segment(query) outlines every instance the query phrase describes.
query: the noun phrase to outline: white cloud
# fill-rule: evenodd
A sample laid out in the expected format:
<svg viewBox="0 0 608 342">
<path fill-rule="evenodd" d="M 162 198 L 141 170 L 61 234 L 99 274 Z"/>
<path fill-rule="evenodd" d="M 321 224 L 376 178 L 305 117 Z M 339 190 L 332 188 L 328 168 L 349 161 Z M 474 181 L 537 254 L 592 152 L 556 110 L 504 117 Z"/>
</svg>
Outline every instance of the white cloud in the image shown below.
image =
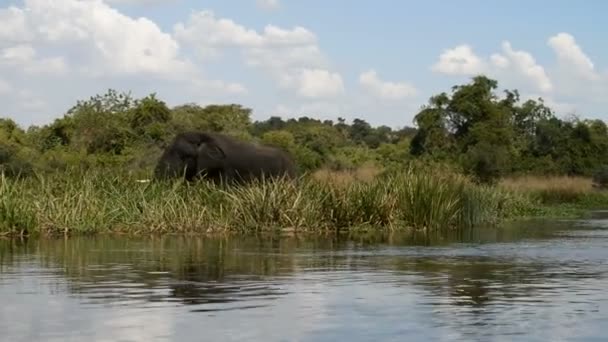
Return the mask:
<svg viewBox="0 0 608 342">
<path fill-rule="evenodd" d="M 136 5 L 153 5 L 169 3 L 176 3 L 180 1 L 181 0 L 102 0 L 107 3 L 114 4 Z"/>
<path fill-rule="evenodd" d="M 67 71 L 67 67 L 62 57 L 41 58 L 37 59 L 35 49 L 29 45 L 24 44 L 22 45 L 17 45 L 4 49 L 0 51 L 0 65 L 3 65 L 21 68 L 25 73 L 43 74 L 41 73 L 54 74 L 63 74 Z"/>
<path fill-rule="evenodd" d="M 314 98 L 335 97 L 344 93 L 344 85 L 341 76 L 337 73 L 333 73 L 323 69 L 302 69 L 283 76 L 280 81 L 280 85 L 286 88 L 291 88 L 296 89 L 297 94 L 306 98 Z"/>
<path fill-rule="evenodd" d="M 563 32 L 549 38 L 548 45 L 553 49 L 557 56 L 559 63 L 564 67 L 573 71 L 578 76 L 590 80 L 598 80 L 600 77 L 594 69 L 594 65 L 590 58 L 584 53 L 572 35 Z"/>
<path fill-rule="evenodd" d="M 18 108 L 23 110 L 27 110 L 38 111 L 42 110 L 48 106 L 48 103 L 44 100 L 30 91 L 22 89 L 16 92 L 16 97 L 18 101 Z"/>
<path fill-rule="evenodd" d="M 223 18 L 217 18 L 212 11 L 201 11 L 191 14 L 186 24 L 180 22 L 174 26 L 175 36 L 179 40 L 194 46 L 200 53 L 202 57 L 216 57 L 220 55 L 222 49 L 237 48 L 243 49 L 245 53 L 251 54 L 252 64 L 261 64 L 256 59 L 262 56 L 261 60 L 270 63 L 264 53 L 271 49 L 279 50 L 276 58 L 293 59 L 302 58 L 295 53 L 306 49 L 316 52 L 320 51 L 316 45 L 316 36 L 308 30 L 298 26 L 289 31 L 272 25 L 267 25 L 261 33 L 238 24 L 232 20 Z M 319 58 L 317 54 L 308 54 L 311 59 Z"/>
<path fill-rule="evenodd" d="M 187 23 L 179 23 L 174 26 L 175 36 L 179 40 L 194 47 L 203 59 L 218 59 L 224 50 L 235 49 L 240 52 L 246 66 L 262 69 L 275 79 L 279 86 L 294 90 L 297 95 L 307 98 L 320 98 L 342 94 L 344 90 L 342 78 L 338 73 L 329 70 L 327 62 L 318 45 L 316 36 L 310 31 L 305 28 L 298 26 L 291 29 L 285 29 L 272 25 L 268 25 L 260 32 L 240 25 L 229 19 L 217 18 L 212 11 L 202 11 L 191 14 Z"/>
<path fill-rule="evenodd" d="M 163 30 L 158 24 L 146 18 L 129 16 L 112 6 L 128 4 L 172 3 L 178 0 L 25 0 L 19 5 L 0 7 L 0 91 L 3 103 L 3 112 L 33 121 L 60 115 L 78 99 L 112 88 L 144 95 L 155 91 L 169 103 L 177 104 L 202 98 L 222 102 L 240 102 L 265 116 L 280 102 L 287 108 L 298 109 L 300 114 L 334 117 L 338 115 L 361 117 L 379 124 L 405 123 L 404 112 L 416 113 L 419 103 L 401 100 L 416 96 L 419 90 L 404 80 L 385 80 L 373 68 L 354 75 L 358 86 L 350 96 L 344 96 L 349 86 L 336 66 L 324 53 L 316 33 L 305 27 L 295 25 L 290 27 L 271 25 L 252 27 L 216 15 L 211 11 L 194 12 L 176 23 L 170 31 Z M 608 79 L 569 33 L 559 33 L 547 38 L 545 49 L 555 52 L 557 64 L 541 66 L 531 52 L 516 50 L 516 42 L 505 41 L 487 56 L 477 55 L 471 44 L 463 44 L 440 51 L 437 61 L 431 61 L 431 70 L 439 74 L 458 76 L 471 76 L 483 73 L 498 80 L 501 87 L 516 88 L 523 94 L 542 94 L 547 101 L 563 111 L 577 110 L 585 113 L 592 109 L 605 107 Z M 241 79 L 232 80 L 212 79 L 210 74 L 221 75 L 227 68 Z M 275 84 L 277 89 L 267 89 L 264 80 L 254 79 L 261 74 Z M 281 5 L 279 1 L 267 2 L 268 8 Z M 426 97 L 442 89 L 429 89 Z M 255 71 L 243 74 L 242 69 Z"/>
<path fill-rule="evenodd" d="M 608 73 L 604 74 L 598 70 L 596 66 L 579 45 L 571 34 L 563 32 L 550 36 L 546 43 L 553 51 L 556 57 L 556 64 L 551 70 L 552 77 L 556 80 L 556 84 L 555 95 L 557 99 L 568 99 L 569 102 L 576 106 L 576 110 L 586 115 L 596 115 L 603 112 L 608 100 L 605 95 L 608 91 Z"/>
<path fill-rule="evenodd" d="M 210 90 L 219 91 L 220 93 L 235 94 L 247 94 L 248 90 L 245 86 L 239 83 L 233 82 L 227 82 L 219 80 L 197 80 L 199 79 L 193 81 L 194 86 L 203 90 Z"/>
<path fill-rule="evenodd" d="M 508 68 L 510 65 L 510 61 L 504 56 L 500 54 L 496 53 L 491 55 L 490 59 L 493 65 L 494 65 L 499 68 L 504 69 Z"/>
<path fill-rule="evenodd" d="M 256 0 L 256 3 L 258 7 L 266 10 L 274 10 L 279 8 L 280 6 L 280 4 L 279 0 Z"/>
<path fill-rule="evenodd" d="M 253 30 L 249 30 L 229 19 L 216 19 L 214 13 L 210 11 L 202 11 L 191 14 L 187 24 L 177 23 L 174 27 L 175 37 L 180 40 L 196 47 L 202 57 L 217 56 L 222 48 L 238 46 L 253 46 L 261 44 L 262 38 Z"/>
<path fill-rule="evenodd" d="M 0 48 L 6 44 L 17 43 L 21 43 L 32 38 L 32 34 L 28 29 L 26 21 L 26 13 L 21 9 L 13 6 L 6 8 L 0 8 L 0 31 Z"/>
<path fill-rule="evenodd" d="M 417 90 L 413 85 L 402 82 L 389 82 L 380 80 L 375 70 L 372 69 L 360 74 L 359 79 L 359 83 L 368 91 L 374 95 L 383 99 L 397 100 L 417 95 Z"/>
<path fill-rule="evenodd" d="M 543 92 L 550 92 L 553 88 L 553 84 L 542 66 L 538 64 L 532 55 L 526 51 L 514 50 L 511 46 L 510 42 L 506 41 L 502 43 L 502 53 L 495 53 L 490 56 L 488 60 L 481 57 L 477 56 L 469 45 L 461 45 L 454 48 L 445 50 L 440 56 L 438 61 L 431 68 L 432 71 L 449 75 L 460 75 L 473 76 L 479 74 L 485 74 L 491 77 L 496 77 L 501 80 L 501 83 L 509 83 L 531 85 L 535 90 L 539 90 Z"/>
<path fill-rule="evenodd" d="M 165 101 L 172 102 L 177 98 L 188 101 L 184 94 L 204 92 L 220 98 L 225 95 L 235 96 L 247 94 L 247 89 L 242 83 L 208 79 L 200 67 L 189 60 L 186 53 L 170 32 L 164 32 L 155 22 L 143 17 L 131 17 L 110 6 L 109 0 L 25 0 L 18 6 L 0 8 L 0 72 L 3 84 L 10 84 L 10 89 L 3 85 L 3 112 L 16 116 L 20 123 L 26 125 L 36 122 L 48 122 L 50 118 L 59 116 L 78 99 L 97 93 L 104 93 L 108 88 L 145 94 L 153 92 L 169 94 Z M 18 93 L 17 89 L 27 89 L 29 93 Z"/>
<path fill-rule="evenodd" d="M 510 42 L 504 41 L 502 45 L 504 55 L 500 55 L 496 54 L 491 58 L 493 63 L 500 68 L 505 68 L 510 67 L 518 74 L 523 76 L 528 80 L 532 82 L 536 88 L 543 92 L 548 92 L 552 90 L 553 86 L 543 67 L 537 64 L 533 56 L 529 53 L 521 50 L 515 51 L 511 46 Z"/>
<path fill-rule="evenodd" d="M 11 85 L 7 82 L 0 79 L 0 94 L 4 94 L 9 93 L 12 89 Z"/>
<path fill-rule="evenodd" d="M 509 41 L 502 42 L 501 51 L 491 54 L 488 58 L 477 56 L 469 45 L 462 45 L 444 51 L 440 56 L 438 62 L 431 67 L 433 71 L 449 75 L 461 75 L 472 76 L 476 74 L 483 73 L 499 81 L 501 87 L 519 89 L 523 99 L 530 98 L 530 94 L 534 94 L 533 98 L 542 97 L 548 105 L 559 113 L 564 114 L 575 112 L 580 112 L 593 117 L 607 102 L 605 95 L 608 91 L 608 74 L 602 74 L 579 45 L 571 34 L 563 32 L 553 35 L 547 39 L 547 45 L 556 55 L 557 63 L 553 65 L 541 66 L 530 52 L 514 49 Z"/>
<path fill-rule="evenodd" d="M 179 45 L 168 33 L 164 33 L 155 23 L 145 18 L 134 19 L 119 12 L 100 0 L 79 1 L 73 0 L 25 0 L 25 9 L 11 8 L 2 11 L 1 16 L 8 17 L 10 24 L 8 29 L 2 29 L 0 35 L 18 34 L 22 40 L 26 38 L 40 45 L 55 46 L 66 50 L 65 56 L 79 56 L 64 63 L 63 59 L 56 56 L 42 61 L 53 68 L 62 68 L 61 63 L 73 66 L 74 71 L 78 70 L 94 75 L 150 73 L 170 77 L 191 72 L 195 69 L 189 62 L 179 58 Z M 12 49 L 18 48 L 23 52 L 28 48 L 21 44 L 15 44 Z M 32 57 L 21 61 L 35 61 Z"/>
<path fill-rule="evenodd" d="M 484 71 L 484 63 L 473 51 L 469 45 L 464 44 L 451 49 L 447 49 L 441 54 L 437 63 L 432 66 L 432 71 L 452 75 L 471 75 L 480 73 Z"/>
</svg>

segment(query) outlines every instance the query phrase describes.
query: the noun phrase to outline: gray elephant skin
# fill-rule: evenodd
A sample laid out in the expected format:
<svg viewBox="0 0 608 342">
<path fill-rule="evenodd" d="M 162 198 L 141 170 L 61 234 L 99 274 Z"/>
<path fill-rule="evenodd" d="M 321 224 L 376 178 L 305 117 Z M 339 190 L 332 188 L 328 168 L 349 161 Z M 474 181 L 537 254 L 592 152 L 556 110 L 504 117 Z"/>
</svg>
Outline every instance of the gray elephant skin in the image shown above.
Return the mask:
<svg viewBox="0 0 608 342">
<path fill-rule="evenodd" d="M 218 182 L 223 181 L 241 183 L 247 182 L 257 179 L 280 177 L 294 178 L 296 174 L 294 161 L 288 153 L 280 148 L 246 142 L 222 133 L 210 132 L 187 131 L 178 134 L 162 154 L 154 171 L 154 179 L 161 179 L 183 177 L 190 182 L 202 177 Z"/>
</svg>

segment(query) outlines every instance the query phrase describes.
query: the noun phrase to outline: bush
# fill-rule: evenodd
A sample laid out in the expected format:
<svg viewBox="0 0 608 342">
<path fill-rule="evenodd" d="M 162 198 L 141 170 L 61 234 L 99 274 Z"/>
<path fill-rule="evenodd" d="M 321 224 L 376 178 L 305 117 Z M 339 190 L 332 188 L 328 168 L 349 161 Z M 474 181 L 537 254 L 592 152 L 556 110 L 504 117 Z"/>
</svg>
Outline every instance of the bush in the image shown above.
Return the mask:
<svg viewBox="0 0 608 342">
<path fill-rule="evenodd" d="M 22 177 L 30 175 L 33 171 L 33 167 L 31 163 L 25 160 L 19 156 L 17 148 L 4 144 L 0 144 L 0 173 L 1 173 L 8 177 Z"/>
<path fill-rule="evenodd" d="M 593 175 L 592 182 L 593 180 L 593 186 L 602 189 L 608 188 L 608 165 L 604 165 L 596 171 Z"/>
</svg>

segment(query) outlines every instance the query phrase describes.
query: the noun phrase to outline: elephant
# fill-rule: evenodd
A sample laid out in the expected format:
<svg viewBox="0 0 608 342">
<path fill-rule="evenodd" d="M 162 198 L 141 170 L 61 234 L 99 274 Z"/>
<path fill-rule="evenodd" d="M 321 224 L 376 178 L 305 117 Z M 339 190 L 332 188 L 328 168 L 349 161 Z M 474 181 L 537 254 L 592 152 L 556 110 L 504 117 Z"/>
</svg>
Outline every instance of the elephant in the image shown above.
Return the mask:
<svg viewBox="0 0 608 342">
<path fill-rule="evenodd" d="M 283 176 L 293 179 L 296 175 L 295 164 L 290 154 L 282 149 L 276 147 L 246 142 L 222 133 L 212 132 L 188 131 L 178 134 L 162 154 L 154 171 L 155 178 L 184 177 L 188 181 L 204 178 L 217 182 L 223 181 L 241 183 Z"/>
</svg>

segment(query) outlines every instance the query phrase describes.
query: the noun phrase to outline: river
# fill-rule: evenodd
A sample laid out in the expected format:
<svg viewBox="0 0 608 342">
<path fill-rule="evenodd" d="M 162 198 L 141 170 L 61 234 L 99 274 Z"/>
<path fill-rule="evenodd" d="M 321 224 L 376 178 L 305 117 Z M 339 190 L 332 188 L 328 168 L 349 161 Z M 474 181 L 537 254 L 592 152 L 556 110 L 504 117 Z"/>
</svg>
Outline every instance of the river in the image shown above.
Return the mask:
<svg viewBox="0 0 608 342">
<path fill-rule="evenodd" d="M 242 237 L 238 238 L 164 237 L 133 238 L 111 237 L 56 239 L 0 240 L 0 341 L 398 341 L 605 341 L 608 318 L 608 219 L 598 214 L 595 218 L 577 221 L 535 221 L 506 225 L 499 229 L 483 228 L 442 237 L 405 234 L 304 238 Z"/>
</svg>

